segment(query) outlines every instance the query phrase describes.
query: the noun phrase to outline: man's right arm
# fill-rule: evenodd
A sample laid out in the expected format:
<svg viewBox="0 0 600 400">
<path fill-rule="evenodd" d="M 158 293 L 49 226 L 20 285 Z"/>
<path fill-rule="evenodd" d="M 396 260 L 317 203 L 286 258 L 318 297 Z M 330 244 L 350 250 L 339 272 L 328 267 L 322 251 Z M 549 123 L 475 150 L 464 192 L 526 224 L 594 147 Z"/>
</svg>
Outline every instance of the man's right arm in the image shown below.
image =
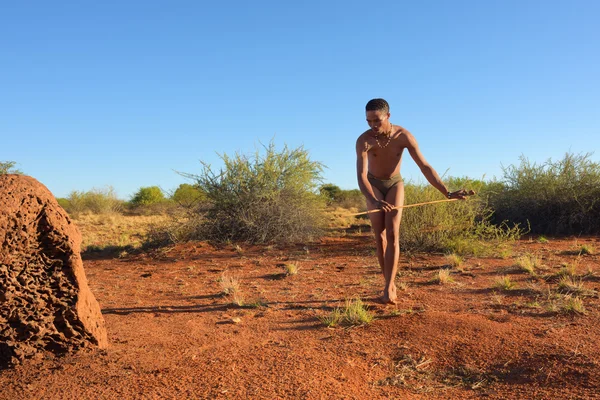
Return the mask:
<svg viewBox="0 0 600 400">
<path fill-rule="evenodd" d="M 374 205 L 379 203 L 377 198 L 376 198 L 370 183 L 369 182 L 367 177 L 368 171 L 368 159 L 367 150 L 368 150 L 366 142 L 361 135 L 356 143 L 357 165 L 357 172 L 358 184 L 361 191 L 366 198 L 368 202 Z"/>
</svg>

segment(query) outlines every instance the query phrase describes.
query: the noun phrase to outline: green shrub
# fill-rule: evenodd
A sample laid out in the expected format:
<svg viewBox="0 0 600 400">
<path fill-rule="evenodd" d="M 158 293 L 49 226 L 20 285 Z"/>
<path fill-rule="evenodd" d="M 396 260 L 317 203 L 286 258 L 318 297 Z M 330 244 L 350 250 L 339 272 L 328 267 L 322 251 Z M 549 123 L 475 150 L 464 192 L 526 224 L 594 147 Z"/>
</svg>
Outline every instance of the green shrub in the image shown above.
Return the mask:
<svg viewBox="0 0 600 400">
<path fill-rule="evenodd" d="M 522 231 L 517 227 L 508 228 L 507 224 L 496 226 L 490 222 L 492 211 L 488 205 L 486 196 L 475 196 L 464 201 L 457 201 L 427 205 L 411 208 L 406 208 L 403 212 L 400 235 L 400 242 L 402 249 L 411 251 L 422 250 L 452 252 L 461 255 L 471 254 L 476 255 L 491 254 L 499 245 L 518 238 Z M 440 200 L 444 200 L 438 190 L 429 185 L 417 185 L 405 182 L 405 205 Z M 488 183 L 478 180 L 470 180 L 466 178 L 449 178 L 447 182 L 449 188 L 456 190 L 461 188 L 474 189 L 477 193 L 484 192 Z"/>
<path fill-rule="evenodd" d="M 123 211 L 124 205 L 124 201 L 117 198 L 114 188 L 110 186 L 102 189 L 94 188 L 88 192 L 78 191 L 72 191 L 65 200 L 65 198 L 59 199 L 59 203 L 69 214 L 102 214 L 119 213 Z"/>
<path fill-rule="evenodd" d="M 302 148 L 290 149 L 286 146 L 279 152 L 272 141 L 268 146 L 263 146 L 263 153 L 259 149 L 251 157 L 237 153 L 232 157 L 225 155 L 219 156 L 225 165 L 219 172 L 215 172 L 210 165 L 203 163 L 203 170 L 199 175 L 181 174 L 195 180 L 198 188 L 205 193 L 209 204 L 202 216 L 201 238 L 219 241 L 246 241 L 255 243 L 278 242 L 300 242 L 312 239 L 322 235 L 322 227 L 326 219 L 324 213 L 324 198 L 318 192 L 323 165 L 310 160 L 308 152 Z"/>
<path fill-rule="evenodd" d="M 353 189 L 351 190 L 342 190 L 337 201 L 337 205 L 342 208 L 349 209 L 357 208 L 361 212 L 367 210 L 366 205 L 366 200 L 364 196 L 359 189 Z"/>
<path fill-rule="evenodd" d="M 191 214 L 192 213 L 176 213 L 170 214 L 171 217 L 161 223 L 155 224 L 150 227 L 145 234 L 142 247 L 148 249 L 166 246 L 176 243 L 184 242 L 197 239 L 202 239 L 204 236 L 201 228 L 203 221 L 202 217 L 197 214 Z"/>
<path fill-rule="evenodd" d="M 7 174 L 22 174 L 22 171 L 18 170 L 13 167 L 17 164 L 13 161 L 0 161 L 0 175 Z"/>
<path fill-rule="evenodd" d="M 567 153 L 562 160 L 556 161 L 549 160 L 542 164 L 532 163 L 522 155 L 518 166 L 512 165 L 503 169 L 503 179 L 501 187 L 490 198 L 490 202 L 495 212 L 496 221 L 509 220 L 516 223 L 531 224 L 531 232 L 543 234 L 590 234 L 600 232 L 600 163 L 590 161 L 591 154 L 577 154 Z"/>
<path fill-rule="evenodd" d="M 178 205 L 185 208 L 192 208 L 197 206 L 206 200 L 206 194 L 201 191 L 197 186 L 185 183 L 184 184 L 180 184 L 173 194 L 171 195 L 171 199 Z"/>
<path fill-rule="evenodd" d="M 157 186 L 152 186 L 148 187 L 142 187 L 131 197 L 130 203 L 133 207 L 148 206 L 154 204 L 160 203 L 165 201 L 166 199 L 162 190 Z"/>
<path fill-rule="evenodd" d="M 327 202 L 327 205 L 337 207 L 348 209 L 356 208 L 361 211 L 366 211 L 366 201 L 364 196 L 359 189 L 344 190 L 333 184 L 327 184 L 321 186 L 319 190 L 322 196 L 324 196 Z"/>
<path fill-rule="evenodd" d="M 338 201 L 342 190 L 339 186 L 332 184 L 325 184 L 320 187 L 319 190 L 321 194 L 321 195 L 325 197 L 328 205 L 330 205 Z"/>
<path fill-rule="evenodd" d="M 70 207 L 70 203 L 68 199 L 64 198 L 56 198 L 56 199 L 58 203 L 63 209 L 68 210 Z"/>
<path fill-rule="evenodd" d="M 159 215 L 171 213 L 178 205 L 173 200 L 166 198 L 162 190 L 157 186 L 152 186 L 148 187 L 141 187 L 132 197 L 128 204 L 130 213 L 136 215 Z"/>
</svg>

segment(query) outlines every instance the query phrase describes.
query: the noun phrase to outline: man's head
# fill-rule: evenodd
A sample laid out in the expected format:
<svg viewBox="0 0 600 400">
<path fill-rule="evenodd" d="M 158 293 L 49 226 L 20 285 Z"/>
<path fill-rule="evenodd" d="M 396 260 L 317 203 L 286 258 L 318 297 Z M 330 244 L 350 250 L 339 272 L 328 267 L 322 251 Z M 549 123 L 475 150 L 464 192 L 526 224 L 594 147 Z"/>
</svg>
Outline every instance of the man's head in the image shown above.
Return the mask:
<svg viewBox="0 0 600 400">
<path fill-rule="evenodd" d="M 389 113 L 389 105 L 387 101 L 381 98 L 377 98 L 369 101 L 366 105 L 366 111 L 381 111 L 385 113 L 385 114 Z"/>
<path fill-rule="evenodd" d="M 366 106 L 366 119 L 368 124 L 371 128 L 374 133 L 378 134 L 383 131 L 387 131 L 389 128 L 389 119 L 390 115 L 388 102 L 385 100 L 380 98 L 369 100 Z"/>
</svg>

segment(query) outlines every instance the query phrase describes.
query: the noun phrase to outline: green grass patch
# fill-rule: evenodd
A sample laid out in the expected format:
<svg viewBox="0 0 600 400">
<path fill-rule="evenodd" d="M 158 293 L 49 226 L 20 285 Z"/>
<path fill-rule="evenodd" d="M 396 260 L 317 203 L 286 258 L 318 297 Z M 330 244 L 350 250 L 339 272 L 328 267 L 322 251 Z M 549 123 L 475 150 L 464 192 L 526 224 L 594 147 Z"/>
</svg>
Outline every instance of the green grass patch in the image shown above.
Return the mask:
<svg viewBox="0 0 600 400">
<path fill-rule="evenodd" d="M 284 269 L 285 267 L 285 273 L 288 277 L 289 276 L 297 275 L 299 271 L 299 267 L 297 263 L 286 263 Z"/>
<path fill-rule="evenodd" d="M 360 298 L 358 298 L 351 300 L 346 300 L 345 306 L 342 309 L 336 308 L 329 314 L 318 319 L 327 327 L 335 327 L 339 325 L 353 326 L 357 326 L 370 324 L 373 320 L 374 316 Z"/>
<path fill-rule="evenodd" d="M 543 236 L 539 236 L 537 240 L 538 243 L 545 244 L 549 243 L 549 241 L 546 237 L 542 235 Z"/>
<path fill-rule="evenodd" d="M 562 308 L 562 312 L 569 314 L 573 314 L 582 315 L 586 313 L 586 309 L 581 298 L 571 295 L 567 295 L 563 297 Z"/>
<path fill-rule="evenodd" d="M 590 245 L 584 245 L 586 244 L 579 246 L 579 255 L 594 255 L 596 251 L 595 248 Z"/>
<path fill-rule="evenodd" d="M 464 261 L 463 257 L 460 256 L 454 253 L 453 253 L 446 255 L 446 257 L 445 257 L 447 261 L 451 267 L 456 268 L 462 267 Z"/>
<path fill-rule="evenodd" d="M 400 236 L 400 241 L 403 251 L 440 251 L 454 253 L 460 256 L 467 255 L 486 255 L 496 252 L 497 248 L 515 241 L 525 232 L 520 227 L 505 223 L 494 225 L 491 222 L 493 211 L 489 206 L 487 197 L 473 196 L 467 200 L 433 204 L 412 208 L 407 208 L 403 212 Z M 434 188 L 429 185 L 417 185 L 406 181 L 405 186 L 405 204 L 412 204 L 433 201 L 442 199 L 441 194 Z M 481 180 L 472 180 L 464 178 L 447 178 L 447 185 L 452 188 L 466 188 L 481 192 L 489 184 Z"/>
<path fill-rule="evenodd" d="M 513 282 L 509 276 L 506 275 L 496 279 L 494 282 L 493 287 L 500 290 L 509 291 L 517 288 L 517 286 L 515 282 Z"/>
<path fill-rule="evenodd" d="M 537 256 L 533 254 L 528 254 L 518 257 L 515 261 L 515 266 L 521 270 L 528 273 L 533 276 L 537 275 L 536 269 L 541 266 L 541 259 Z"/>
<path fill-rule="evenodd" d="M 435 283 L 442 285 L 445 284 L 454 283 L 454 279 L 451 277 L 451 273 L 450 269 L 444 268 L 442 268 L 438 270 L 430 281 L 430 282 Z"/>
</svg>

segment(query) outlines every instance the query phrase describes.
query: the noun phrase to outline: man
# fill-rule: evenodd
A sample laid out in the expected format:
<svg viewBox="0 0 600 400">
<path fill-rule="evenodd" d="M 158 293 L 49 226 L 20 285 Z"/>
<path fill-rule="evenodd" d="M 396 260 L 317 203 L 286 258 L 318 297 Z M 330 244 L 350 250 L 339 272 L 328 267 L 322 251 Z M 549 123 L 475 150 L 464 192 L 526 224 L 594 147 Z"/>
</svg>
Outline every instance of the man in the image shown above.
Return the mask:
<svg viewBox="0 0 600 400">
<path fill-rule="evenodd" d="M 359 137 L 356 143 L 358 184 L 367 201 L 368 210 L 380 209 L 383 211 L 369 214 L 376 240 L 378 260 L 385 282 L 382 300 L 385 304 L 396 304 L 397 295 L 395 283 L 399 254 L 399 231 L 402 212 L 402 208 L 395 208 L 404 205 L 404 188 L 400 170 L 403 151 L 407 149 L 410 155 L 430 184 L 440 191 L 447 198 L 465 199 L 465 191 L 449 192 L 435 170 L 424 158 L 413 135 L 405 129 L 390 122 L 389 104 L 383 99 L 373 99 L 366 104 L 366 119 L 370 128 Z"/>
</svg>

